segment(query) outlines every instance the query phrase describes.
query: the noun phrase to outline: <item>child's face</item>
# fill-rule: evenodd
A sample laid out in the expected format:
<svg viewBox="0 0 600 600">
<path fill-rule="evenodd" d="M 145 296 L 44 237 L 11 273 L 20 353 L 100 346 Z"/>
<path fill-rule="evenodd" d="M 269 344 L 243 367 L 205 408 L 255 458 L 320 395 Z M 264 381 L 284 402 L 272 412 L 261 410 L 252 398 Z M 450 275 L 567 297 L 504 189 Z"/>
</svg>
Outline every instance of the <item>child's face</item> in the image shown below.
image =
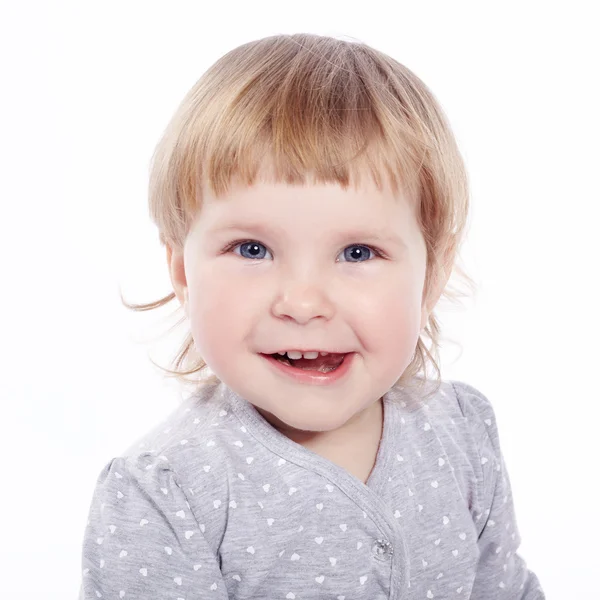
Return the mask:
<svg viewBox="0 0 600 600">
<path fill-rule="evenodd" d="M 294 186 L 261 182 L 252 187 L 232 187 L 226 196 L 216 199 L 206 192 L 202 207 L 187 237 L 182 256 L 170 258 L 173 284 L 180 300 L 187 301 L 186 310 L 197 349 L 214 373 L 233 390 L 257 407 L 263 414 L 269 413 L 291 428 L 314 431 L 336 430 L 376 401 L 391 388 L 409 364 L 428 315 L 421 305 L 426 267 L 426 246 L 408 200 L 365 183 L 359 191 L 332 185 Z M 349 371 L 337 381 L 326 385 L 299 382 L 281 372 L 263 355 L 293 349 L 355 352 Z M 387 239 L 375 239 L 369 232 L 374 232 Z"/>
</svg>

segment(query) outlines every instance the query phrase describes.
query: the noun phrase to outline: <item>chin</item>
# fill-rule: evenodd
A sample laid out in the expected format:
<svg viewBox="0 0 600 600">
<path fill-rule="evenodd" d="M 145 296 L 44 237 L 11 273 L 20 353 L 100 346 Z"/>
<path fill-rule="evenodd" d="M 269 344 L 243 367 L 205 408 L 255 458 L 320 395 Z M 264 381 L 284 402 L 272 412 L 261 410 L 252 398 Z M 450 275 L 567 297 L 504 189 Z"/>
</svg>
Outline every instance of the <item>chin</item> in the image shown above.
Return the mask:
<svg viewBox="0 0 600 600">
<path fill-rule="evenodd" d="M 332 414 L 327 412 L 322 414 L 315 413 L 315 411 L 305 414 L 287 414 L 281 411 L 274 413 L 261 409 L 260 411 L 271 424 L 279 429 L 284 428 L 288 428 L 299 431 L 312 432 L 325 432 L 337 430 L 341 427 L 353 417 L 355 413 L 345 414 L 340 413 Z M 267 411 L 267 415 L 263 414 Z"/>
</svg>

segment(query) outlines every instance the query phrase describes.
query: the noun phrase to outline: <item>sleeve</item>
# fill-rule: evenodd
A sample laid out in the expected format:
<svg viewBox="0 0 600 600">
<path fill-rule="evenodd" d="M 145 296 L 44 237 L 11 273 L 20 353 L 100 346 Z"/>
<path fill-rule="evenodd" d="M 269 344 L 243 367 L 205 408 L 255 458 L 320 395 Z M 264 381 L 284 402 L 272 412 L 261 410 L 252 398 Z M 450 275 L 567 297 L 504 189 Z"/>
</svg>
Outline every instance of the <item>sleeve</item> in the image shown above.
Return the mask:
<svg viewBox="0 0 600 600">
<path fill-rule="evenodd" d="M 100 473 L 93 496 L 83 541 L 82 562 L 83 573 L 78 600 L 103 598 L 133 600 L 174 599 L 197 600 L 202 599 L 227 600 L 227 591 L 221 573 L 218 559 L 203 536 L 204 525 L 199 525 L 182 488 L 166 457 L 146 453 L 136 458 L 114 458 Z"/>
<path fill-rule="evenodd" d="M 481 477 L 479 494 L 481 511 L 473 517 L 478 531 L 479 561 L 470 600 L 546 600 L 536 575 L 528 569 L 525 561 L 517 552 L 521 542 L 517 524 L 510 482 L 502 454 L 494 410 L 489 400 L 474 387 L 455 381 L 454 386 L 463 413 L 472 424 L 473 437 L 478 449 L 478 471 Z"/>
</svg>

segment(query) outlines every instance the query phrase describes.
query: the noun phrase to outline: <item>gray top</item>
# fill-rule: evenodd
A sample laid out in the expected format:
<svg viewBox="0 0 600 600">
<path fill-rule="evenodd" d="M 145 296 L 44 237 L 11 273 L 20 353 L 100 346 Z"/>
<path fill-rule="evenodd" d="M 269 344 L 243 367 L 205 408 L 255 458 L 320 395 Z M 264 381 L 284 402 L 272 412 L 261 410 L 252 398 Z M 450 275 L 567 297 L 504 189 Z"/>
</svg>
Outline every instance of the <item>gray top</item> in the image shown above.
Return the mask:
<svg viewBox="0 0 600 600">
<path fill-rule="evenodd" d="M 81 599 L 182 600 L 208 599 L 365 600 L 401 599 L 544 600 L 539 581 L 516 551 L 520 543 L 509 480 L 502 457 L 494 413 L 489 400 L 466 383 L 447 381 L 433 398 L 424 403 L 414 392 L 393 388 L 384 398 L 384 428 L 375 466 L 366 484 L 337 465 L 285 437 L 270 425 L 253 406 L 222 384 L 208 385 L 177 408 L 164 423 L 123 455 L 111 460 L 98 476 L 84 537 Z"/>
</svg>

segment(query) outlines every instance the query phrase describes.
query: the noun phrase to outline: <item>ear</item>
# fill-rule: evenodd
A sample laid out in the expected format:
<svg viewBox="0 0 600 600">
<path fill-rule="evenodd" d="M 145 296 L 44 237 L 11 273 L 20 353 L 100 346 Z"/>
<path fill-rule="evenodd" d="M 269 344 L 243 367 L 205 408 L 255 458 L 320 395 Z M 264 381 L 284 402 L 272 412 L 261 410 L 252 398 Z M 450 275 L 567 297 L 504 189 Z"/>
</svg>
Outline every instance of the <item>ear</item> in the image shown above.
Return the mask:
<svg viewBox="0 0 600 600">
<path fill-rule="evenodd" d="M 166 249 L 167 261 L 171 283 L 174 291 L 177 297 L 187 314 L 188 290 L 187 281 L 185 273 L 184 256 L 183 249 L 173 247 L 167 244 Z"/>
</svg>

